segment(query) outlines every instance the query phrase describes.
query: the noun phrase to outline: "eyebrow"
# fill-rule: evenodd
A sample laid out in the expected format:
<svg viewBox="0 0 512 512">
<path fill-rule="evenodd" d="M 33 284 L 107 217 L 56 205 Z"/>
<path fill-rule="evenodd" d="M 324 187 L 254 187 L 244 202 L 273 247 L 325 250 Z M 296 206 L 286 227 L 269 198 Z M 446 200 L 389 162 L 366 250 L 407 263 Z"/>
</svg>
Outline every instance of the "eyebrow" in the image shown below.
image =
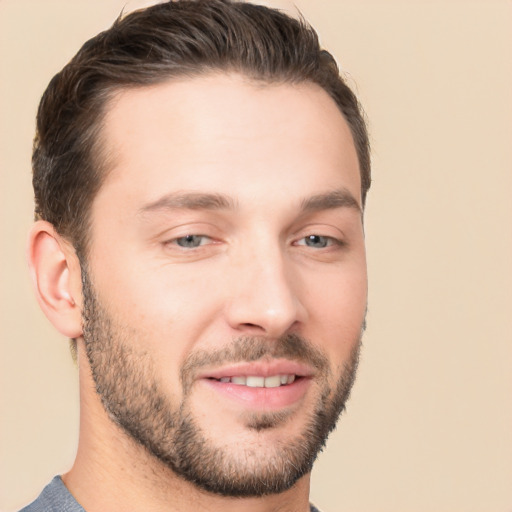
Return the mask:
<svg viewBox="0 0 512 512">
<path fill-rule="evenodd" d="M 304 199 L 301 204 L 301 210 L 305 212 L 310 212 L 341 208 L 349 208 L 357 210 L 358 212 L 362 214 L 362 209 L 355 197 L 347 189 L 343 188 L 332 191 L 312 196 Z"/>
<path fill-rule="evenodd" d="M 236 208 L 236 204 L 233 199 L 222 194 L 212 193 L 178 193 L 167 194 L 157 200 L 142 207 L 138 212 L 143 213 L 152 212 L 160 210 L 186 209 L 195 210 L 232 210 Z"/>
</svg>

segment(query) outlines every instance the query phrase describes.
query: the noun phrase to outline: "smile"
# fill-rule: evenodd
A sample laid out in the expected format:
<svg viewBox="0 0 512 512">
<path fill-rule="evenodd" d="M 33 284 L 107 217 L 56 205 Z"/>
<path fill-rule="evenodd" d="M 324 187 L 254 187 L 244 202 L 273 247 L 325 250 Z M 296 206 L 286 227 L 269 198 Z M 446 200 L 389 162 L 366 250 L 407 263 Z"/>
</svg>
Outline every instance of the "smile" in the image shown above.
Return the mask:
<svg viewBox="0 0 512 512">
<path fill-rule="evenodd" d="M 222 377 L 219 379 L 215 379 L 222 383 L 232 383 L 237 385 L 255 388 L 274 388 L 291 384 L 296 380 L 296 374 L 284 374 L 282 375 L 274 375 L 265 377 L 261 376 L 242 376 Z"/>
</svg>

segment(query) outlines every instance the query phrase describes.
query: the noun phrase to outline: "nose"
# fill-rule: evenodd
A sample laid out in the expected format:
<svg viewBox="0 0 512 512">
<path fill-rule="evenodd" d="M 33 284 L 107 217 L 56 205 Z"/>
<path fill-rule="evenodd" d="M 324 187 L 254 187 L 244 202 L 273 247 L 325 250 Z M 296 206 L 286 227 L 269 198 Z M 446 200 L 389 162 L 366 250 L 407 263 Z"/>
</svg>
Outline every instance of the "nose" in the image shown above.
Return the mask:
<svg viewBox="0 0 512 512">
<path fill-rule="evenodd" d="M 286 257 L 277 247 L 272 250 L 252 251 L 244 256 L 241 261 L 233 262 L 230 274 L 231 284 L 230 289 L 232 293 L 227 302 L 226 309 L 227 320 L 231 328 L 235 330 L 240 334 L 257 335 L 264 335 L 270 338 L 276 338 L 294 330 L 306 320 L 307 312 L 300 298 L 300 279 L 293 270 L 291 262 L 287 262 Z"/>
</svg>

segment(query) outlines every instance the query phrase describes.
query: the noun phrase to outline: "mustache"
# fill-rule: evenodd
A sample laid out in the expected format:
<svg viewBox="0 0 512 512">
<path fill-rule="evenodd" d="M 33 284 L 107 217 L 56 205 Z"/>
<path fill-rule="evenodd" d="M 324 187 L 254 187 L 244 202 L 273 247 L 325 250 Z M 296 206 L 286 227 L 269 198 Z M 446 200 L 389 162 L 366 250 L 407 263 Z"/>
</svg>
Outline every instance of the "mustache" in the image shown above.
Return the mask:
<svg viewBox="0 0 512 512">
<path fill-rule="evenodd" d="M 298 334 L 291 333 L 276 339 L 270 339 L 263 337 L 257 337 L 245 336 L 234 339 L 229 345 L 217 350 L 199 350 L 189 355 L 182 366 L 180 378 L 184 388 L 187 389 L 192 383 L 196 374 L 206 367 L 245 362 L 252 362 L 260 360 L 269 360 L 282 358 L 305 363 L 315 368 L 318 373 L 329 374 L 329 361 L 326 355 L 305 338 Z"/>
</svg>

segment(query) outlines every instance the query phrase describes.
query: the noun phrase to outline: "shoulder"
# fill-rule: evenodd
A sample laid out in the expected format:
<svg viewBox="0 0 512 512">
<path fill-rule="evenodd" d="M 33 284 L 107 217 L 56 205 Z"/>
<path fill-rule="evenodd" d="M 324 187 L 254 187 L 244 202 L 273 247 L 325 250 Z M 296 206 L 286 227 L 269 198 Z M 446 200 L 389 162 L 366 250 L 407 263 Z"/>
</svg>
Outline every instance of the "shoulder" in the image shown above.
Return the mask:
<svg viewBox="0 0 512 512">
<path fill-rule="evenodd" d="M 20 512 L 85 512 L 85 511 L 69 492 L 59 476 L 56 476 L 43 490 L 37 499 L 27 506 L 23 508 Z"/>
</svg>

